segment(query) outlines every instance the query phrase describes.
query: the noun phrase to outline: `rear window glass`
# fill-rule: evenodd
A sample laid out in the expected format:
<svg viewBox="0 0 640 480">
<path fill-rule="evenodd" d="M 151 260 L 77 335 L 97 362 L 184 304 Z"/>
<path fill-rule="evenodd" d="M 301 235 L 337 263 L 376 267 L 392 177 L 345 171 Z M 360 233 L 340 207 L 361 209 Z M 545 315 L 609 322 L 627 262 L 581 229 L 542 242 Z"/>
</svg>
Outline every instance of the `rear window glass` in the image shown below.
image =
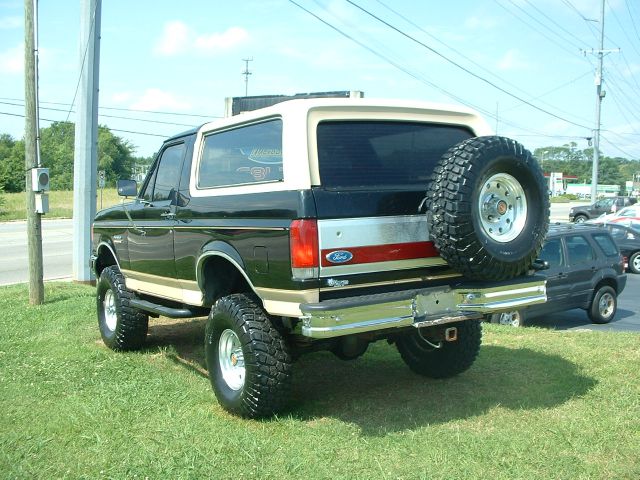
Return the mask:
<svg viewBox="0 0 640 480">
<path fill-rule="evenodd" d="M 317 141 L 320 177 L 322 185 L 326 187 L 354 187 L 387 186 L 418 184 L 424 185 L 428 181 L 434 167 L 445 152 L 454 145 L 473 136 L 469 130 L 462 127 L 411 122 L 385 121 L 329 121 L 319 123 L 317 130 Z"/>
<path fill-rule="evenodd" d="M 612 239 L 609 235 L 603 233 L 593 234 L 593 238 L 605 254 L 607 256 L 618 256 L 618 251 L 617 247 Z"/>
</svg>

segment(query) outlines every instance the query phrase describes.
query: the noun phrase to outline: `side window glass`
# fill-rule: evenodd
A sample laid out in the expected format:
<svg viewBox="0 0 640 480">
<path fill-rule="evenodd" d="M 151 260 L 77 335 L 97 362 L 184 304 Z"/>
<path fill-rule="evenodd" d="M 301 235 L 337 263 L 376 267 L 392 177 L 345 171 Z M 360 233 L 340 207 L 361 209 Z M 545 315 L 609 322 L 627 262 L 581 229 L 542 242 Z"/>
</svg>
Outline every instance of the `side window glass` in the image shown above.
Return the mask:
<svg viewBox="0 0 640 480">
<path fill-rule="evenodd" d="M 155 176 L 155 181 L 153 186 L 152 201 L 155 202 L 167 200 L 172 198 L 172 193 L 177 191 L 180 174 L 180 170 L 185 150 L 185 144 L 181 144 L 168 147 L 162 152 L 158 167 Z M 150 184 L 146 191 L 150 191 L 149 190 Z"/>
<path fill-rule="evenodd" d="M 153 168 L 153 170 L 143 192 L 141 192 L 140 198 L 150 203 L 152 200 L 153 189 L 156 177 L 157 172 L 157 168 Z"/>
<path fill-rule="evenodd" d="M 610 236 L 604 233 L 593 234 L 593 238 L 605 254 L 607 256 L 618 256 L 618 250 L 614 242 Z"/>
<path fill-rule="evenodd" d="M 624 239 L 626 238 L 626 231 L 625 229 L 615 225 L 608 225 L 607 227 L 610 232 L 612 237 L 617 240 Z"/>
<path fill-rule="evenodd" d="M 557 239 L 552 239 L 547 241 L 544 246 L 540 254 L 541 259 L 548 262 L 550 268 L 561 266 L 564 264 L 563 254 L 561 241 L 558 237 Z"/>
<path fill-rule="evenodd" d="M 595 258 L 593 250 L 591 246 L 584 236 L 578 235 L 574 235 L 566 237 L 566 243 L 568 252 L 569 262 L 572 265 L 589 262 Z"/>
<path fill-rule="evenodd" d="M 248 184 L 260 182 L 283 181 L 282 150 L 282 121 L 278 119 L 246 126 L 223 132 L 210 134 L 205 137 L 200 163 L 198 169 L 198 188 L 204 188 Z"/>
</svg>

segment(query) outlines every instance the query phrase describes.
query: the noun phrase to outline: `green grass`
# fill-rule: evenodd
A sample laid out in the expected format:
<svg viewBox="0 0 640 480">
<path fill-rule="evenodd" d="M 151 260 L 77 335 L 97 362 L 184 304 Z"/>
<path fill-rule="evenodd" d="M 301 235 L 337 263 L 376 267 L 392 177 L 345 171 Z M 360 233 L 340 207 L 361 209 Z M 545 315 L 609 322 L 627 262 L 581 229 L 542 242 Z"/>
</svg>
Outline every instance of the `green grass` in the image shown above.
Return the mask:
<svg viewBox="0 0 640 480">
<path fill-rule="evenodd" d="M 0 221 L 21 220 L 26 220 L 26 199 L 24 191 L 19 193 L 2 193 L 4 203 L 0 209 Z M 50 211 L 42 218 L 71 218 L 73 211 L 73 191 L 48 191 Z M 104 189 L 102 196 L 102 208 L 114 205 L 120 202 L 120 198 L 113 187 L 112 189 Z M 97 202 L 97 210 L 101 209 L 101 204 L 100 191 L 98 191 Z"/>
<path fill-rule="evenodd" d="M 202 354 L 203 320 L 151 323 L 148 348 L 138 353 L 117 353 L 104 348 L 98 334 L 93 287 L 49 282 L 44 306 L 28 307 L 26 286 L 0 287 L 0 478 L 228 478 L 449 479 L 456 478 L 527 479 L 635 479 L 640 477 L 640 336 L 599 332 L 559 332 L 486 325 L 482 352 L 472 368 L 458 377 L 442 381 L 423 379 L 409 372 L 392 346 L 383 342 L 373 345 L 363 358 L 345 363 L 324 352 L 302 357 L 296 365 L 292 409 L 278 418 L 252 422 L 234 417 L 221 410 L 210 389 Z"/>
</svg>

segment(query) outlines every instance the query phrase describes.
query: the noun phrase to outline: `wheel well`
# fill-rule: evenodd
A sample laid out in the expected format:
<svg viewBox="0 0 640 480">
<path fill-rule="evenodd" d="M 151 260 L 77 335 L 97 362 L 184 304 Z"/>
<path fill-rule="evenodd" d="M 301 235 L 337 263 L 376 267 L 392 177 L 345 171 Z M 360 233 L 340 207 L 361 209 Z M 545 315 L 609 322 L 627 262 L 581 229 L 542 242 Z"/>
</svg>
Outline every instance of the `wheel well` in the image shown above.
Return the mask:
<svg viewBox="0 0 640 480">
<path fill-rule="evenodd" d="M 117 265 L 117 262 L 111 250 L 105 246 L 101 246 L 98 251 L 98 257 L 95 262 L 95 272 L 97 277 L 99 277 L 101 273 L 105 268 L 113 265 Z"/>
<path fill-rule="evenodd" d="M 616 294 L 620 293 L 618 290 L 618 286 L 616 281 L 614 279 L 608 278 L 604 278 L 597 284 L 595 289 L 594 290 L 594 295 L 601 287 L 605 286 L 609 286 L 615 290 Z"/>
<path fill-rule="evenodd" d="M 243 274 L 238 270 L 237 266 L 225 258 L 217 255 L 212 255 L 205 260 L 200 271 L 201 274 L 199 284 L 204 296 L 204 304 L 208 306 L 212 305 L 220 298 L 227 295 L 239 293 L 251 293 L 253 290 Z"/>
</svg>

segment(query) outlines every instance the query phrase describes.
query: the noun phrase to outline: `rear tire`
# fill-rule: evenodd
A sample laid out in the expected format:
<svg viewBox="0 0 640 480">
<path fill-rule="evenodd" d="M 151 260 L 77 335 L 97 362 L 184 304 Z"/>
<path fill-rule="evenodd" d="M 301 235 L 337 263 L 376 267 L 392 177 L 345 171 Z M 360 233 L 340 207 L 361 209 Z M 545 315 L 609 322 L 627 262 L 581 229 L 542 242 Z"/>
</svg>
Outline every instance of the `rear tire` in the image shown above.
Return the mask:
<svg viewBox="0 0 640 480">
<path fill-rule="evenodd" d="M 521 327 L 525 326 L 526 322 L 526 316 L 523 310 L 515 310 L 514 311 L 504 312 L 490 315 L 490 323 L 513 326 L 514 327 Z"/>
<path fill-rule="evenodd" d="M 412 371 L 420 375 L 432 378 L 448 378 L 461 373 L 470 368 L 478 355 L 481 343 L 482 329 L 480 320 L 468 320 L 462 322 L 449 324 L 453 327 L 457 327 L 458 333 L 458 339 L 453 342 L 439 342 L 440 348 L 435 348 L 432 342 L 427 342 L 419 328 L 406 334 L 399 338 L 395 343 L 402 358 Z"/>
<path fill-rule="evenodd" d="M 631 256 L 628 261 L 628 267 L 630 271 L 631 272 L 635 274 L 640 274 L 640 252 L 636 252 L 631 255 Z"/>
<path fill-rule="evenodd" d="M 531 266 L 541 250 L 549 226 L 549 200 L 542 171 L 531 153 L 518 143 L 503 137 L 489 136 L 468 139 L 451 148 L 443 157 L 433 173 L 426 197 L 427 215 L 430 236 L 441 255 L 452 267 L 470 279 L 499 281 L 515 277 L 526 272 Z"/>
<path fill-rule="evenodd" d="M 613 318 L 617 310 L 617 295 L 614 289 L 609 286 L 601 286 L 595 294 L 588 312 L 589 317 L 592 322 L 598 324 L 608 324 Z"/>
<path fill-rule="evenodd" d="M 126 288 L 124 277 L 117 266 L 109 266 L 102 271 L 97 285 L 97 310 L 99 327 L 102 339 L 106 346 L 114 350 L 137 350 L 143 346 L 147 335 L 148 327 L 148 316 L 145 312 L 130 306 L 130 300 L 134 298 L 135 294 Z"/>
<path fill-rule="evenodd" d="M 267 314 L 248 296 L 240 294 L 223 297 L 215 303 L 208 318 L 205 337 L 205 355 L 210 380 L 216 396 L 221 406 L 229 412 L 244 417 L 253 418 L 271 415 L 281 410 L 288 402 L 291 385 L 292 361 L 288 346 L 284 338 L 271 322 Z"/>
</svg>

